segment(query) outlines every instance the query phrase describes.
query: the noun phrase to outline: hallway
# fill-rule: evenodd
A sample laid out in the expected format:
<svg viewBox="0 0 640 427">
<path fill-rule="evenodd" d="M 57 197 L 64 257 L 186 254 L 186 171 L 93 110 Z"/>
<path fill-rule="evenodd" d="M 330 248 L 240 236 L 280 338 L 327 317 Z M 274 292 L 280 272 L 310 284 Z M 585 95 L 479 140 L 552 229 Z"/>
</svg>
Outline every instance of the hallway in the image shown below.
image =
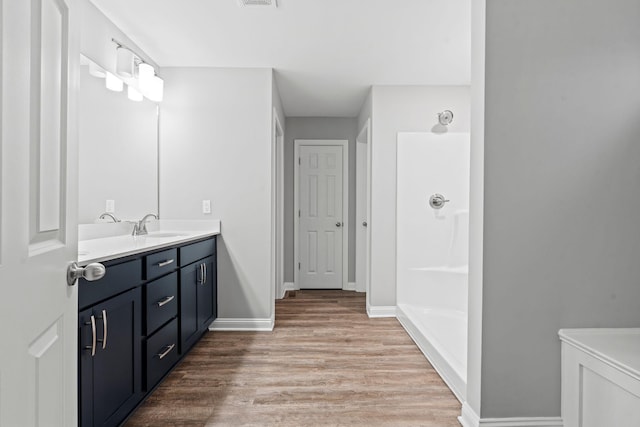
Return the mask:
<svg viewBox="0 0 640 427">
<path fill-rule="evenodd" d="M 313 426 L 330 425 L 459 427 L 460 404 L 396 320 L 392 318 L 370 319 L 366 315 L 364 294 L 341 291 L 297 291 L 295 295 L 276 302 L 276 324 L 273 332 L 209 332 L 128 421 L 127 427 L 188 425 L 193 426 Z"/>
</svg>

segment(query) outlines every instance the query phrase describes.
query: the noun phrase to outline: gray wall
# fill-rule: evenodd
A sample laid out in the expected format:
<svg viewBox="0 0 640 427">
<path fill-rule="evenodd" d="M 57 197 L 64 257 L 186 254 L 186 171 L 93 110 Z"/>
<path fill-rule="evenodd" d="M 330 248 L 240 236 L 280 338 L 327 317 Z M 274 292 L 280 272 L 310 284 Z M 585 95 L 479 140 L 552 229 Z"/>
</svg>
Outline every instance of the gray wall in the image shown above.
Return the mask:
<svg viewBox="0 0 640 427">
<path fill-rule="evenodd" d="M 222 231 L 218 241 L 218 278 L 219 318 L 270 319 L 273 315 L 273 302 L 270 284 L 271 270 L 271 184 L 272 69 L 171 68 L 162 69 L 165 80 L 165 98 L 161 105 L 160 140 L 160 200 L 162 216 L 166 219 L 220 219 Z M 202 214 L 202 200 L 211 200 L 212 214 Z"/>
<path fill-rule="evenodd" d="M 355 190 L 356 182 L 355 173 L 356 149 L 355 140 L 357 136 L 357 118 L 343 118 L 287 117 L 285 133 L 284 190 L 284 259 L 285 263 L 284 280 L 288 282 L 294 282 L 294 155 L 294 139 L 340 139 L 349 141 L 349 216 L 348 220 L 349 230 L 348 242 L 349 246 L 349 263 L 348 282 L 355 282 Z"/>
<path fill-rule="evenodd" d="M 481 417 L 531 417 L 560 416 L 560 346 L 557 329 L 573 327 L 640 327 L 640 2 L 636 0 L 487 0 L 486 45 L 484 253 Z"/>
</svg>

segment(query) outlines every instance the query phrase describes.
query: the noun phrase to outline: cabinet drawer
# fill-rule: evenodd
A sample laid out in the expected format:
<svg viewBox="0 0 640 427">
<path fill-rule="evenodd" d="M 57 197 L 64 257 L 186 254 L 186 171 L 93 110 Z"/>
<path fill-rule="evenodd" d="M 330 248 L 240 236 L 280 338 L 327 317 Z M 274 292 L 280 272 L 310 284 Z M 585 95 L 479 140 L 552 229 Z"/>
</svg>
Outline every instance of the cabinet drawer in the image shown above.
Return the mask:
<svg viewBox="0 0 640 427">
<path fill-rule="evenodd" d="M 142 263 L 140 259 L 136 259 L 131 261 L 106 267 L 106 275 L 100 280 L 93 282 L 89 282 L 82 278 L 78 280 L 79 286 L 79 308 L 82 309 L 132 288 L 138 286 L 142 281 Z"/>
<path fill-rule="evenodd" d="M 153 281 L 145 285 L 145 298 L 146 310 L 145 335 L 150 335 L 163 324 L 173 317 L 177 316 L 178 306 L 178 274 L 175 272 L 169 275 Z"/>
<path fill-rule="evenodd" d="M 215 238 L 207 240 L 184 246 L 180 248 L 180 266 L 184 266 L 213 254 L 215 254 Z"/>
<path fill-rule="evenodd" d="M 147 391 L 154 387 L 159 380 L 165 375 L 178 360 L 178 320 L 174 319 L 147 340 L 146 351 L 146 389 Z"/>
<path fill-rule="evenodd" d="M 162 275 L 173 270 L 177 267 L 177 249 L 174 248 L 149 255 L 145 257 L 146 267 L 146 274 L 145 278 L 148 280 Z"/>
</svg>

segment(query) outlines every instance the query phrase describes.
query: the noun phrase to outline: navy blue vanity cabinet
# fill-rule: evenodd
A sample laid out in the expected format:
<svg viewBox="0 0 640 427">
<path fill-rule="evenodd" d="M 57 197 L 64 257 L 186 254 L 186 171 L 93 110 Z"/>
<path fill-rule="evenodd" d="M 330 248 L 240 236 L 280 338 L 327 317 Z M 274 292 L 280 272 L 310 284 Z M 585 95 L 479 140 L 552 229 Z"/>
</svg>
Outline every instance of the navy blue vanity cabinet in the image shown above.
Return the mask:
<svg viewBox="0 0 640 427">
<path fill-rule="evenodd" d="M 216 245 L 213 239 L 180 248 L 180 260 L 181 264 L 180 277 L 180 350 L 182 355 L 191 348 L 208 328 L 217 315 L 217 271 L 215 259 Z M 185 262 L 192 262 L 196 258 L 196 262 L 183 266 Z"/>
<path fill-rule="evenodd" d="M 79 279 L 79 322 L 78 326 L 79 366 L 79 426 L 84 427 L 107 427 L 121 425 L 201 337 L 217 315 L 217 292 L 216 237 L 209 237 L 192 242 L 165 247 L 104 262 L 106 274 L 101 280 L 93 282 Z"/>
<path fill-rule="evenodd" d="M 135 288 L 84 310 L 79 313 L 79 363 L 80 367 L 79 398 L 80 422 L 81 426 L 117 426 L 137 405 L 142 400 L 141 375 L 141 288 Z"/>
</svg>

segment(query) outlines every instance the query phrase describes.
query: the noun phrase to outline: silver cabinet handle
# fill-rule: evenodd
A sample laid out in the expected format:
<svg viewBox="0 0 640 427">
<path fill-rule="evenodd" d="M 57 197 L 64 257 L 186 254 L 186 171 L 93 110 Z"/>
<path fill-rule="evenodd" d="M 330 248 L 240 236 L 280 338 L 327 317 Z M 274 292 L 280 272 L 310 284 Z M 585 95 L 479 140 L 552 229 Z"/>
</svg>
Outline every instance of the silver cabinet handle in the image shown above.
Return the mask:
<svg viewBox="0 0 640 427">
<path fill-rule="evenodd" d="M 167 346 L 165 350 L 161 353 L 157 354 L 160 360 L 167 356 L 175 347 L 175 344 L 170 344 L 172 345 Z"/>
<path fill-rule="evenodd" d="M 95 316 L 91 314 L 90 321 L 91 322 L 87 322 L 84 324 L 89 325 L 90 323 L 92 330 L 92 345 L 90 346 L 86 346 L 85 349 L 87 350 L 91 350 L 91 356 L 93 357 L 95 356 L 96 348 L 96 327 Z"/>
<path fill-rule="evenodd" d="M 159 267 L 163 267 L 172 264 L 174 261 L 174 259 L 170 259 L 165 261 L 157 263 L 158 268 Z"/>
<path fill-rule="evenodd" d="M 102 310 L 102 317 L 99 317 L 102 319 L 103 325 L 103 339 L 97 341 L 102 343 L 102 350 L 106 349 L 107 341 L 107 336 L 108 332 L 107 325 L 107 314 L 106 310 Z"/>
<path fill-rule="evenodd" d="M 173 296 L 168 296 L 161 300 L 156 302 L 157 306 L 160 307 L 161 307 L 167 304 L 172 301 L 175 297 L 175 296 L 171 295 Z"/>
<path fill-rule="evenodd" d="M 98 263 L 91 263 L 84 267 L 78 266 L 77 262 L 73 262 L 68 265 L 67 270 L 67 284 L 70 286 L 74 286 L 76 282 L 79 278 L 83 278 L 89 281 L 95 281 L 100 279 L 104 276 L 106 272 L 106 268 L 102 264 Z"/>
<path fill-rule="evenodd" d="M 203 286 L 206 283 L 207 279 L 207 268 L 206 263 L 204 263 L 202 264 L 204 273 L 203 282 Z"/>
</svg>

